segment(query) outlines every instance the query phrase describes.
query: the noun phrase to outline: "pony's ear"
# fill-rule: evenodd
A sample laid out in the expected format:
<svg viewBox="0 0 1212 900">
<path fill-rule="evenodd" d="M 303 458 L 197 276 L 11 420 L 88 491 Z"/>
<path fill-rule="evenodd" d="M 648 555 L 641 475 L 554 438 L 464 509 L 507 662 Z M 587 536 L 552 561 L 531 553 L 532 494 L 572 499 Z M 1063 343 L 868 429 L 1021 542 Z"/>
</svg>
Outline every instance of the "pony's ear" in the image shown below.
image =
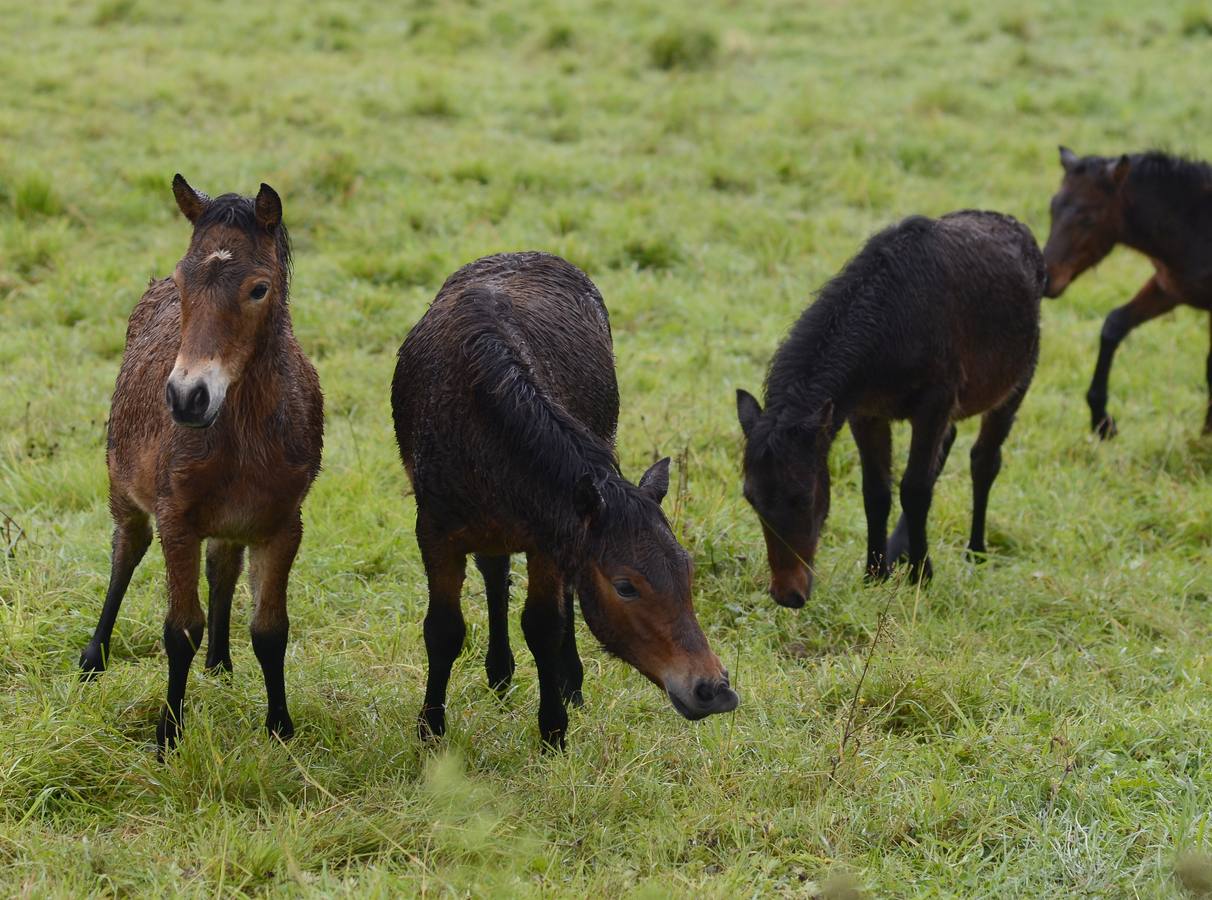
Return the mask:
<svg viewBox="0 0 1212 900">
<path fill-rule="evenodd" d="M 656 501 L 658 505 L 662 502 L 668 491 L 670 476 L 670 458 L 666 457 L 653 464 L 641 477 L 638 487 Z"/>
<path fill-rule="evenodd" d="M 1129 156 L 1125 154 L 1108 164 L 1108 173 L 1111 180 L 1116 187 L 1122 185 L 1130 171 L 1131 167 L 1131 162 Z"/>
<path fill-rule="evenodd" d="M 605 504 L 601 493 L 591 473 L 585 472 L 577 481 L 574 488 L 573 499 L 574 509 L 582 519 L 591 519 L 600 513 Z"/>
<path fill-rule="evenodd" d="M 748 437 L 752 429 L 762 414 L 761 406 L 754 396 L 742 389 L 737 389 L 736 394 L 737 415 L 744 435 Z"/>
<path fill-rule="evenodd" d="M 260 226 L 269 232 L 275 231 L 281 223 L 283 214 L 281 199 L 275 190 L 263 182 L 255 201 L 255 216 Z"/>
<path fill-rule="evenodd" d="M 180 173 L 174 176 L 172 184 L 174 194 L 178 207 L 183 214 L 191 223 L 195 222 L 205 209 L 210 199 L 207 195 L 192 188 Z"/>
<path fill-rule="evenodd" d="M 1078 161 L 1078 156 L 1070 149 L 1062 145 L 1058 147 L 1061 166 L 1067 172 L 1071 171 Z"/>
</svg>

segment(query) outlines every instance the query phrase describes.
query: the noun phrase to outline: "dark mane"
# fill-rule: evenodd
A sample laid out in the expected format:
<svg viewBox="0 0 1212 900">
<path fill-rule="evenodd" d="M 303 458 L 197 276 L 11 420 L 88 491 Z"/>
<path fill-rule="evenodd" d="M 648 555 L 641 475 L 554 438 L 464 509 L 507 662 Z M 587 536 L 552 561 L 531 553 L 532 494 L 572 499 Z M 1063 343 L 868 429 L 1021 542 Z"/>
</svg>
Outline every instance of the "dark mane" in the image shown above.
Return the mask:
<svg viewBox="0 0 1212 900">
<path fill-rule="evenodd" d="M 241 229 L 252 238 L 262 231 L 255 214 L 255 200 L 232 193 L 228 193 L 212 199 L 206 205 L 194 224 L 195 230 L 216 226 L 226 226 Z M 278 261 L 283 273 L 284 283 L 288 290 L 292 268 L 292 249 L 288 230 L 284 221 L 276 229 L 276 249 Z"/>
<path fill-rule="evenodd" d="M 1212 166 L 1204 162 L 1166 153 L 1158 150 L 1151 150 L 1131 157 L 1130 181 L 1145 185 L 1167 206 L 1177 209 L 1186 209 L 1192 205 L 1205 203 L 1212 188 Z"/>
<path fill-rule="evenodd" d="M 856 368 L 869 354 L 872 345 L 881 333 L 882 314 L 876 303 L 881 296 L 894 295 L 904 263 L 906 244 L 919 242 L 921 234 L 935 225 L 929 218 L 913 216 L 874 235 L 840 272 L 818 290 L 815 301 L 802 313 L 772 359 L 765 383 L 768 415 L 762 416 L 748 442 L 754 452 L 783 452 L 785 443 L 799 431 L 819 427 L 818 412 L 825 401 L 844 393 Z"/>
<path fill-rule="evenodd" d="M 550 398 L 534 377 L 535 368 L 526 349 L 526 341 L 513 313 L 511 301 L 504 293 L 475 285 L 464 292 L 451 311 L 462 339 L 461 351 L 474 375 L 473 387 L 477 400 L 494 420 L 505 446 L 501 459 L 518 461 L 527 468 L 525 483 L 529 489 L 540 488 L 548 495 L 535 502 L 534 496 L 527 496 L 532 511 L 536 506 L 547 511 L 540 518 L 554 524 L 552 545 L 579 555 L 584 541 L 583 528 L 572 507 L 576 481 L 589 472 L 606 503 L 596 525 L 637 530 L 654 515 L 664 517 L 659 505 L 624 479 L 611 446 L 579 423 Z"/>
</svg>

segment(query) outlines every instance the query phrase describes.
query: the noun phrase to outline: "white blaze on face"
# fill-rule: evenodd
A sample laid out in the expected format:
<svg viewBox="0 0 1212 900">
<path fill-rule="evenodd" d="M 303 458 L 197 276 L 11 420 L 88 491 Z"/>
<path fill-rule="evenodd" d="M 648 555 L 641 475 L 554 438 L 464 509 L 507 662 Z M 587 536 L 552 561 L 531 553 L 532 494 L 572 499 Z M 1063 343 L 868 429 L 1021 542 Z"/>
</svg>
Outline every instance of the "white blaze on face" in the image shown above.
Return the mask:
<svg viewBox="0 0 1212 900">
<path fill-rule="evenodd" d="M 222 262 L 232 259 L 232 254 L 229 250 L 222 248 L 215 250 L 203 260 L 204 264 L 214 260 Z"/>
</svg>

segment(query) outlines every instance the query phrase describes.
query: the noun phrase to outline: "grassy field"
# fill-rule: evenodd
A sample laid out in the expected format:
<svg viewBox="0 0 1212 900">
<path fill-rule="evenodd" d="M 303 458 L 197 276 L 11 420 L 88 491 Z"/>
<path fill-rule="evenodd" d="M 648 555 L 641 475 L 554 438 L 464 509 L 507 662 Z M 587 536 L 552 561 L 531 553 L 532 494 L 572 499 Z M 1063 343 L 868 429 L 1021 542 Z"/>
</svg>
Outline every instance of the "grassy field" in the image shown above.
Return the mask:
<svg viewBox="0 0 1212 900">
<path fill-rule="evenodd" d="M 818 590 L 803 611 L 779 610 L 766 595 L 760 531 L 739 490 L 734 388 L 759 389 L 766 363 L 789 323 L 870 232 L 904 215 L 973 206 L 1012 212 L 1044 236 L 1061 140 L 1083 153 L 1165 147 L 1206 157 L 1212 6 L 1158 3 L 599 2 L 416 2 L 391 14 L 372 3 L 0 2 L 0 544 L 0 894 L 694 896 L 1171 897 L 1207 878 L 1210 764 L 1212 440 L 1199 440 L 1208 322 L 1184 308 L 1135 333 L 1120 352 L 1111 392 L 1122 436 L 1106 445 L 1090 438 L 1084 396 L 1102 317 L 1145 280 L 1147 263 L 1122 250 L 1045 309 L 1041 367 L 1010 441 L 990 512 L 992 561 L 978 568 L 964 562 L 973 422 L 964 425 L 931 515 L 936 579 L 929 588 L 862 586 L 864 531 L 856 452 L 845 434 L 833 450 L 834 506 L 821 546 Z M 484 684 L 485 614 L 479 576 L 467 579 L 468 645 L 451 682 L 449 738 L 438 752 L 420 747 L 413 728 L 423 686 L 423 574 L 412 533 L 414 510 L 390 431 L 388 388 L 395 350 L 448 272 L 483 254 L 530 247 L 560 253 L 588 270 L 611 308 L 623 402 L 619 452 L 633 478 L 658 454 L 676 457 L 670 517 L 697 564 L 698 615 L 743 696 L 737 713 L 688 725 L 637 673 L 601 654 L 583 629 L 587 706 L 573 713 L 566 756 L 539 753 L 535 670 L 514 621 L 519 673 L 504 704 Z M 167 275 L 189 239 L 168 187 L 174 171 L 210 193 L 278 188 L 295 240 L 294 328 L 320 371 L 328 403 L 325 468 L 305 507 L 307 534 L 293 574 L 287 680 L 298 736 L 286 747 L 263 736 L 263 685 L 246 637 L 248 588 L 236 594 L 233 680 L 192 677 L 186 741 L 164 765 L 150 748 L 163 691 L 163 565 L 156 547 L 136 575 L 117 627 L 112 668 L 96 685 L 78 684 L 74 663 L 96 620 L 109 570 L 104 428 L 129 312 L 151 275 Z"/>
</svg>

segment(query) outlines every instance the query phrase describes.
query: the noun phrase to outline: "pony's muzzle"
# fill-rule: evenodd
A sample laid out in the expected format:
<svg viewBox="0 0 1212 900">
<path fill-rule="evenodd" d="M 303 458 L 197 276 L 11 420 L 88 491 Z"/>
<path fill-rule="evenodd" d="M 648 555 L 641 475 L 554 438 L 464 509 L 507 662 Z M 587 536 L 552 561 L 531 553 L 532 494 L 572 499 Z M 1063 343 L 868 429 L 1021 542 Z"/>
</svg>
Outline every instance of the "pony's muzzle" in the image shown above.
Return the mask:
<svg viewBox="0 0 1212 900">
<path fill-rule="evenodd" d="M 813 581 L 812 573 L 804 567 L 790 577 L 777 577 L 773 579 L 769 592 L 771 597 L 779 605 L 787 608 L 798 609 L 804 607 L 812 591 Z"/>
<path fill-rule="evenodd" d="M 173 419 L 176 423 L 187 427 L 202 428 L 210 426 L 216 419 L 226 393 L 226 382 L 212 369 L 195 376 L 188 376 L 178 366 L 167 380 L 165 393 L 166 401 Z"/>
<path fill-rule="evenodd" d="M 711 678 L 699 678 L 694 684 L 693 689 L 686 693 L 676 690 L 671 686 L 667 687 L 667 693 L 671 702 L 677 711 L 685 718 L 692 721 L 714 714 L 730 712 L 736 709 L 739 704 L 739 695 L 731 688 L 727 672 L 723 671 L 720 676 Z"/>
</svg>

